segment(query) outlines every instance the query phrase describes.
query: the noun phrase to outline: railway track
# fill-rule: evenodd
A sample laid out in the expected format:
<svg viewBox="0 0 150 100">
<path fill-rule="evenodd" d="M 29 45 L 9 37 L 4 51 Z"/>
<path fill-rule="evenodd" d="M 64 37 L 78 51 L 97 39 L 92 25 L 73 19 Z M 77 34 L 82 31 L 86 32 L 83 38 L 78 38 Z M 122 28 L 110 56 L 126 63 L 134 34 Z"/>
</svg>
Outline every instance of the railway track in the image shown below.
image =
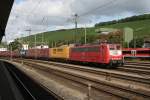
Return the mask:
<svg viewBox="0 0 150 100">
<path fill-rule="evenodd" d="M 60 77 L 64 77 L 66 79 L 80 83 L 80 84 L 88 86 L 88 84 L 92 84 L 91 88 L 94 89 L 116 96 L 120 98 L 127 99 L 133 99 L 137 98 L 144 99 L 150 99 L 150 93 L 149 89 L 150 79 L 148 78 L 135 75 L 129 75 L 124 73 L 120 73 L 116 71 L 110 70 L 99 69 L 99 70 L 93 68 L 89 68 L 75 65 L 63 64 L 62 63 L 50 62 L 35 60 L 24 60 L 24 64 L 32 67 L 33 68 L 41 70 L 47 72 L 54 72 L 52 73 Z M 14 60 L 21 63 L 21 61 L 17 60 L 18 61 Z M 132 85 L 135 84 L 137 85 Z"/>
<path fill-rule="evenodd" d="M 126 62 L 124 66 L 123 67 L 119 67 L 118 69 L 119 71 L 123 71 L 133 73 L 140 75 L 145 75 L 148 76 L 146 75 L 150 76 L 150 63 L 148 62 L 144 63 L 144 62 L 137 63 L 139 62 Z"/>
<path fill-rule="evenodd" d="M 123 67 L 117 68 L 119 69 L 112 70 L 112 69 L 110 70 L 106 69 L 92 68 L 78 65 L 74 65 L 61 63 L 46 61 L 38 60 L 33 60 L 29 59 L 26 61 L 38 62 L 51 65 L 64 67 L 67 68 L 78 70 L 88 72 L 90 72 L 101 75 L 105 75 L 106 77 L 110 75 L 113 79 L 113 77 L 116 78 L 121 78 L 126 75 L 126 77 L 127 77 L 129 78 L 123 78 L 129 80 L 130 80 L 130 79 L 134 81 L 140 82 L 140 83 L 145 81 L 146 82 L 148 83 L 146 84 L 150 84 L 148 79 L 150 79 L 150 72 L 146 70 L 147 71 L 144 71 L 140 69 L 134 69 Z M 138 77 L 134 77 L 134 74 L 135 73 L 136 73 L 141 76 Z M 129 77 L 129 75 L 127 74 L 129 74 L 133 75 L 133 76 Z M 127 73 L 123 73 L 122 75 L 122 72 L 129 72 Z M 115 73 L 117 72 L 119 71 L 119 73 Z M 131 72 L 133 73 L 128 73 L 130 72 Z M 120 72 L 121 70 L 121 74 Z M 122 77 L 119 77 L 120 76 Z"/>
<path fill-rule="evenodd" d="M 136 74 L 143 76 L 147 76 L 145 77 L 149 76 L 150 78 L 149 74 L 150 76 L 150 66 L 149 68 L 150 65 L 148 65 L 149 63 L 148 61 L 146 64 L 144 63 L 137 64 L 139 63 L 135 62 L 133 64 L 130 62 L 126 62 L 124 66 L 119 67 L 116 69 L 114 70 L 123 71 L 121 72 L 126 72 Z M 89 66 L 90 65 L 86 65 L 84 66 L 91 67 L 91 65 Z M 38 61 L 40 61 L 39 59 Z M 140 65 L 141 64 L 143 65 Z"/>
<path fill-rule="evenodd" d="M 149 62 L 143 63 L 145 62 L 136 63 L 138 62 L 132 62 L 126 61 L 124 66 L 119 67 L 116 69 L 114 69 L 120 71 L 129 73 L 133 74 L 131 73 L 143 76 L 145 76 L 148 77 L 146 76 L 150 77 L 149 74 L 150 76 L 150 63 Z M 91 67 L 92 66 L 86 65 L 87 67 Z"/>
<path fill-rule="evenodd" d="M 131 65 L 125 65 L 123 66 L 118 68 L 118 69 L 116 70 L 130 73 L 134 73 L 140 75 L 150 75 L 150 67 L 145 66 Z"/>
<path fill-rule="evenodd" d="M 133 65 L 144 66 L 150 67 L 150 62 L 134 62 L 126 61 L 125 64 L 129 65 Z"/>
<path fill-rule="evenodd" d="M 150 70 L 150 67 L 148 66 L 135 65 L 126 64 L 128 65 L 124 65 L 124 67 L 129 68 L 139 69 L 144 70 Z"/>
</svg>

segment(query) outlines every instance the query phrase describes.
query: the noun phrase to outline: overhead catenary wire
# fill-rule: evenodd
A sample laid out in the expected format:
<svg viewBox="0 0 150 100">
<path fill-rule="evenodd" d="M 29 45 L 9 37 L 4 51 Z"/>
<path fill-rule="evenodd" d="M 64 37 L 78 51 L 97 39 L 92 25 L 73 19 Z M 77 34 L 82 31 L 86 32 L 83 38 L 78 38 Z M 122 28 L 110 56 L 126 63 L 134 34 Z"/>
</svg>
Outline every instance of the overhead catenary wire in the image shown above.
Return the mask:
<svg viewBox="0 0 150 100">
<path fill-rule="evenodd" d="M 33 15 L 36 10 L 40 5 L 42 0 L 39 0 L 33 8 L 28 14 L 29 15 L 33 14 L 31 15 Z M 29 18 L 28 15 L 27 17 Z"/>
<path fill-rule="evenodd" d="M 92 13 L 99 9 L 101 10 L 105 8 L 107 8 L 111 5 L 117 1 L 118 0 L 112 0 L 108 2 L 96 7 L 96 8 L 90 10 L 82 14 L 78 14 L 78 18 L 76 19 L 79 19 L 79 17 L 83 17 Z M 36 4 L 35 3 L 35 7 L 34 5 L 33 8 L 29 11 L 27 15 L 27 19 L 31 18 L 28 16 L 33 15 L 34 15 L 36 10 L 38 9 L 41 4 L 41 1 L 43 0 L 38 0 Z M 68 23 L 68 21 L 63 22 L 66 23 Z M 66 19 L 69 17 L 65 17 Z M 45 21 L 41 22 L 41 23 L 45 23 L 43 22 Z M 19 18 L 19 16 L 16 17 Z M 27 24 L 22 24 L 25 25 Z M 28 26 L 30 27 L 32 26 Z M 48 18 L 47 17 L 47 19 L 48 19 Z M 22 27 L 22 26 L 21 25 L 21 27 Z M 30 29 L 31 29 L 32 28 L 30 28 Z"/>
<path fill-rule="evenodd" d="M 108 2 L 98 6 L 95 8 L 88 11 L 84 13 L 79 15 L 79 17 L 82 17 L 90 14 L 98 10 L 99 8 L 101 10 L 106 9 L 112 5 L 113 4 L 117 2 L 117 0 L 112 0 Z"/>
<path fill-rule="evenodd" d="M 13 24 L 15 22 L 16 23 L 16 20 L 20 19 L 21 18 L 22 19 L 22 25 L 19 25 L 18 27 L 14 27 L 18 29 L 18 28 L 21 29 L 21 27 L 23 27 L 26 26 L 26 23 L 24 22 L 24 20 L 28 20 L 30 17 L 28 16 L 33 15 L 36 10 L 40 5 L 42 0 L 38 0 L 38 2 L 37 3 L 35 3 L 35 6 L 33 6 L 33 8 L 31 10 L 29 10 L 29 12 L 26 12 L 26 13 L 25 12 L 21 12 L 21 15 L 16 15 L 15 18 L 12 22 L 11 24 Z M 11 14 L 14 14 L 15 12 L 12 12 Z M 25 18 L 25 19 L 22 19 L 22 18 Z M 23 16 L 20 16 L 23 15 Z M 25 17 L 24 17 L 25 16 Z M 30 29 L 31 29 L 31 28 Z M 23 30 L 24 30 L 24 29 Z M 26 29 L 27 30 L 27 29 Z M 29 30 L 29 29 L 28 30 Z"/>
<path fill-rule="evenodd" d="M 79 14 L 75 13 L 72 19 L 74 21 L 75 25 L 75 32 L 74 36 L 75 42 L 76 44 L 76 35 L 78 32 L 77 31 L 78 19 L 81 17 L 83 17 L 92 13 L 99 9 L 103 10 L 105 7 L 105 9 L 109 7 L 113 4 L 114 4 L 114 1 L 116 4 L 117 0 L 112 0 L 108 2 L 97 7 L 86 12 L 82 14 Z M 67 22 L 71 19 L 67 19 L 67 21 L 65 22 Z"/>
<path fill-rule="evenodd" d="M 110 7 L 112 6 L 110 5 L 114 5 L 112 4 L 117 3 L 118 0 L 110 0 L 112 1 L 108 1 L 108 2 L 98 6 L 84 13 L 80 14 L 78 14 L 77 21 L 82 17 L 84 17 L 91 14 L 96 11 L 98 10 L 101 11 Z M 65 21 L 67 22 L 72 21 L 74 21 L 75 17 L 74 19 L 74 15 L 73 18 L 69 18 Z M 77 14 L 77 13 L 76 12 L 76 14 Z"/>
</svg>

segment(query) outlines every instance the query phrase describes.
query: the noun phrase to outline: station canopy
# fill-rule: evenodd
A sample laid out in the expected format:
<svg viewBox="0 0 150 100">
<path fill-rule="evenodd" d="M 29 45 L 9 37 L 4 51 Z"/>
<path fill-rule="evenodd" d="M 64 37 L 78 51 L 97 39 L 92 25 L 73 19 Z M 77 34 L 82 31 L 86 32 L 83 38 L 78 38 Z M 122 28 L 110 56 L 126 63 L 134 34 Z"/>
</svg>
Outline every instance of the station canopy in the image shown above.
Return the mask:
<svg viewBox="0 0 150 100">
<path fill-rule="evenodd" d="M 0 0 L 0 40 L 1 42 L 2 38 L 5 34 L 5 29 L 7 24 L 11 9 L 12 9 L 12 6 L 14 2 L 14 0 Z"/>
</svg>

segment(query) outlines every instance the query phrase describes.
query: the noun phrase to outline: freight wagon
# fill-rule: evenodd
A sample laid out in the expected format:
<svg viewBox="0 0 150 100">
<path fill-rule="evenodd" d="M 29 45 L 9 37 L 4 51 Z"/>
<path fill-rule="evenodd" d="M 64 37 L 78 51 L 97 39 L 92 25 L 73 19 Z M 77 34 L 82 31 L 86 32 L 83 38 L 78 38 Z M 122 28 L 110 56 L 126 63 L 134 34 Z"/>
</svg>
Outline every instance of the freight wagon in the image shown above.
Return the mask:
<svg viewBox="0 0 150 100">
<path fill-rule="evenodd" d="M 49 59 L 50 57 L 50 52 L 51 54 L 50 49 L 51 48 L 43 48 L 39 49 L 35 48 L 37 49 L 31 49 L 27 50 L 25 56 L 26 58 L 30 58 L 43 59 Z"/>
<path fill-rule="evenodd" d="M 51 51 L 50 55 L 51 53 L 50 58 L 54 58 L 65 59 L 69 59 L 69 54 L 70 46 L 66 45 L 63 46 L 54 48 L 51 48 Z"/>
<path fill-rule="evenodd" d="M 13 52 L 8 51 L 4 52 L 0 52 L 0 56 L 5 57 L 22 57 L 36 59 L 48 59 L 53 60 L 60 61 L 61 58 L 61 61 L 77 62 L 84 63 L 93 63 L 101 65 L 106 65 L 110 67 L 111 66 L 116 67 L 123 64 L 124 61 L 123 58 L 121 46 L 118 44 L 112 44 L 102 43 L 100 44 L 95 45 L 89 44 L 91 45 L 72 46 L 65 45 L 63 46 L 52 48 L 31 49 L 24 51 L 20 51 L 20 54 L 19 51 L 11 51 Z"/>
</svg>

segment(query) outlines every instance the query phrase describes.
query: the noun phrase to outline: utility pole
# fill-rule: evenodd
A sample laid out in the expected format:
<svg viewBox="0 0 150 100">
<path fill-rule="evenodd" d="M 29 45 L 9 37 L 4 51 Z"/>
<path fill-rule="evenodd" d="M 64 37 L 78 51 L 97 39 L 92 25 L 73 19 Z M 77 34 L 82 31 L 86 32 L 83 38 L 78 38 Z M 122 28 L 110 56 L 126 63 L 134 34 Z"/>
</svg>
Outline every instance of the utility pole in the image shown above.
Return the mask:
<svg viewBox="0 0 150 100">
<path fill-rule="evenodd" d="M 75 14 L 74 16 L 75 28 L 75 32 L 74 39 L 75 37 L 75 42 L 76 44 L 77 36 L 77 24 L 78 14 Z"/>
<path fill-rule="evenodd" d="M 135 35 L 133 39 L 134 41 L 134 48 L 136 48 L 136 40 Z"/>
<path fill-rule="evenodd" d="M 10 50 L 11 48 L 10 55 L 10 59 L 12 62 L 13 57 L 12 56 L 12 45 L 10 45 Z"/>
<path fill-rule="evenodd" d="M 42 43 L 44 46 L 44 33 L 42 33 Z"/>
<path fill-rule="evenodd" d="M 35 44 L 34 44 L 36 48 L 36 33 L 34 36 Z"/>
<path fill-rule="evenodd" d="M 31 31 L 31 29 L 26 29 L 28 30 L 24 30 L 27 31 L 29 33 L 28 36 L 29 37 L 30 37 Z M 31 44 L 29 42 L 30 39 L 28 37 L 29 40 L 28 39 L 28 44 Z"/>
<path fill-rule="evenodd" d="M 86 26 L 85 24 L 85 45 L 87 41 L 86 42 L 87 38 L 86 35 L 87 37 L 86 33 L 87 35 Z"/>
<path fill-rule="evenodd" d="M 134 48 L 136 48 L 137 42 L 136 38 L 137 39 L 135 32 L 142 30 L 144 27 L 141 28 L 135 29 L 133 32 L 133 42 Z"/>
<path fill-rule="evenodd" d="M 36 33 L 34 36 L 35 42 L 34 46 L 35 44 L 35 60 L 37 56 L 37 54 L 36 50 L 37 52 L 36 47 Z"/>
<path fill-rule="evenodd" d="M 55 48 L 57 44 L 55 40 L 54 44 L 55 42 Z"/>
<path fill-rule="evenodd" d="M 22 58 L 23 54 L 23 51 L 24 53 L 23 48 L 23 43 L 21 42 L 24 42 L 20 39 L 22 38 L 23 39 L 23 35 L 22 33 L 20 38 L 19 39 L 19 43 L 22 45 L 19 45 L 19 48 L 18 48 L 20 52 L 21 56 L 20 54 L 21 62 L 23 65 L 23 58 L 22 60 L 23 56 Z"/>
<path fill-rule="evenodd" d="M 22 41 L 21 39 L 22 45 L 24 43 L 23 40 L 24 42 L 23 38 L 23 34 L 21 34 Z"/>
<path fill-rule="evenodd" d="M 5 45 L 4 43 L 5 47 L 5 48 L 9 49 L 8 48 L 7 42 L 6 33 L 4 37 L 5 37 Z"/>
<path fill-rule="evenodd" d="M 52 40 L 51 46 L 53 49 L 53 42 Z"/>
<path fill-rule="evenodd" d="M 44 33 L 42 33 L 42 44 L 44 44 Z M 44 23 L 45 18 L 44 16 L 41 23 Z"/>
</svg>

